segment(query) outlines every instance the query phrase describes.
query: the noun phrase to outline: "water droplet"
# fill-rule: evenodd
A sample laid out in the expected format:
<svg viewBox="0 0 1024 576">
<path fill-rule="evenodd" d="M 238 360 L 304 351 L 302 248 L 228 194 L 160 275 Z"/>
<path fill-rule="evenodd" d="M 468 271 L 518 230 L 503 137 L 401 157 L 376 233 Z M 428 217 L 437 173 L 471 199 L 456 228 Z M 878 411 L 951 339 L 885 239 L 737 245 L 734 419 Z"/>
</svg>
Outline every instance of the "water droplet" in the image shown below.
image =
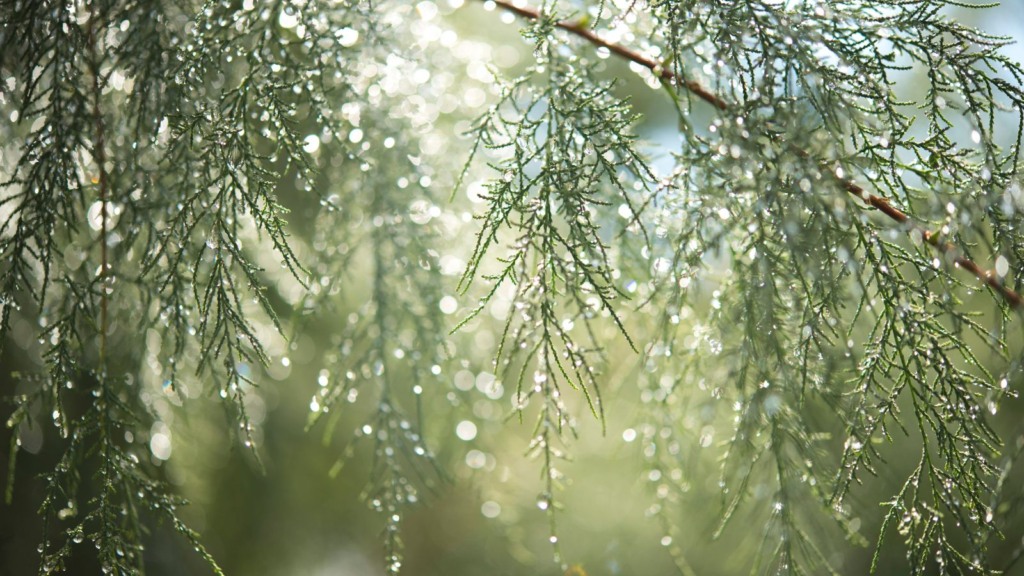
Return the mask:
<svg viewBox="0 0 1024 576">
<path fill-rule="evenodd" d="M 152 435 L 150 441 L 150 449 L 152 453 L 157 459 L 166 461 L 170 458 L 172 451 L 172 445 L 170 436 L 167 433 L 159 432 Z"/>
<path fill-rule="evenodd" d="M 335 36 L 338 40 L 339 44 L 345 47 L 350 47 L 356 44 L 359 39 L 359 32 L 349 27 L 341 28 L 335 32 Z"/>
<path fill-rule="evenodd" d="M 278 20 L 279 25 L 283 28 L 288 29 L 294 28 L 298 23 L 298 18 L 295 10 L 289 6 L 280 12 Z"/>
<path fill-rule="evenodd" d="M 458 438 L 464 441 L 472 441 L 477 435 L 477 426 L 472 421 L 464 420 L 457 424 L 456 429 L 456 434 Z"/>
<path fill-rule="evenodd" d="M 447 296 L 442 297 L 439 303 L 439 307 L 442 313 L 447 314 L 455 313 L 458 307 L 458 303 L 456 299 L 449 295 L 445 295 Z"/>
<path fill-rule="evenodd" d="M 1000 277 L 1005 277 L 1009 270 L 1009 261 L 1003 256 L 1001 255 L 997 257 L 995 265 L 996 274 Z"/>
<path fill-rule="evenodd" d="M 501 506 L 497 502 L 491 501 L 485 501 L 481 506 L 481 511 L 482 515 L 488 518 L 494 518 L 498 517 L 501 513 Z"/>
<path fill-rule="evenodd" d="M 480 469 L 486 466 L 487 458 L 486 454 L 481 451 L 473 449 L 468 452 L 465 458 L 466 465 L 473 469 Z"/>
<path fill-rule="evenodd" d="M 310 154 L 317 152 L 319 148 L 321 143 L 320 139 L 317 135 L 311 134 L 304 138 L 303 143 L 303 150 Z"/>
</svg>

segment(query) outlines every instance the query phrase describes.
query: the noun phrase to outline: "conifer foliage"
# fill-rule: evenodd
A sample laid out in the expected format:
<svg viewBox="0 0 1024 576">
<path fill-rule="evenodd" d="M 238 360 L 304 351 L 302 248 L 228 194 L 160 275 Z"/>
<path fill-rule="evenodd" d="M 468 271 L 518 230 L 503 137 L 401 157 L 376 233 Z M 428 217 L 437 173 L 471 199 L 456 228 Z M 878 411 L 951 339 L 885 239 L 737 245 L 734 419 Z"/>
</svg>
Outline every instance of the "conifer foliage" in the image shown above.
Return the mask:
<svg viewBox="0 0 1024 576">
<path fill-rule="evenodd" d="M 308 430 L 336 448 L 335 476 L 353 459 L 371 459 L 362 498 L 380 514 L 384 570 L 402 571 L 405 515 L 453 478 L 442 435 L 430 433 L 432 414 L 479 394 L 533 432 L 522 448 L 542 476 L 535 507 L 548 516 L 552 557 L 563 562 L 558 526 L 569 458 L 586 417 L 612 438 L 608 419 L 631 420 L 621 437 L 634 448 L 665 547 L 682 574 L 698 570 L 688 509 L 714 502 L 708 541 L 737 530 L 735 518 L 762 519 L 744 569 L 766 574 L 844 573 L 844 548 L 868 550 L 874 571 L 898 543 L 901 573 L 996 574 L 1012 567 L 1024 550 L 999 544 L 1020 537 L 1019 429 L 999 419 L 1021 385 L 1024 196 L 1019 157 L 1024 121 L 1024 68 L 1005 54 L 1010 41 L 966 26 L 953 16 L 964 4 L 945 0 L 522 1 L 278 0 L 0 0 L 0 329 L 10 443 L 5 505 L 24 496 L 14 480 L 24 438 L 41 431 L 56 463 L 43 479 L 38 573 L 65 574 L 74 555 L 94 555 L 105 574 L 143 574 L 147 530 L 161 522 L 180 534 L 216 574 L 222 568 L 179 514 L 184 501 L 165 480 L 173 419 L 209 397 L 225 408 L 235 442 L 260 462 L 265 386 L 311 398 Z M 303 334 L 318 334 L 315 384 L 272 378 Z M 519 63 L 499 64 L 500 47 L 461 37 L 466 18 L 503 30 L 515 26 Z M 669 122 L 656 141 L 639 137 L 645 124 L 630 98 L 653 95 Z M 468 420 L 456 432 L 464 440 L 477 436 Z M 474 387 L 458 384 L 466 370 L 476 374 Z"/>
</svg>

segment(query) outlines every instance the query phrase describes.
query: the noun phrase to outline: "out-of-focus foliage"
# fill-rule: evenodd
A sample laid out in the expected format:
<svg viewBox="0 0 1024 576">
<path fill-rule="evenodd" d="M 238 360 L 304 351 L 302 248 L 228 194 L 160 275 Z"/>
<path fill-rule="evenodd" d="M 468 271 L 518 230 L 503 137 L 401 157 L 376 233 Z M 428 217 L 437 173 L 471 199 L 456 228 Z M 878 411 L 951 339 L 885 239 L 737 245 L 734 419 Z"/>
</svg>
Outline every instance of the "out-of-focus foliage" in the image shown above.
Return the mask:
<svg viewBox="0 0 1024 576">
<path fill-rule="evenodd" d="M 1020 408 L 1024 198 L 1020 168 L 1024 72 L 1009 40 L 968 26 L 965 17 L 1000 13 L 942 1 L 558 2 L 243 0 L 0 0 L 0 391 L 5 399 L 4 502 L 0 507 L 0 573 L 427 574 L 997 574 L 1024 570 Z"/>
</svg>

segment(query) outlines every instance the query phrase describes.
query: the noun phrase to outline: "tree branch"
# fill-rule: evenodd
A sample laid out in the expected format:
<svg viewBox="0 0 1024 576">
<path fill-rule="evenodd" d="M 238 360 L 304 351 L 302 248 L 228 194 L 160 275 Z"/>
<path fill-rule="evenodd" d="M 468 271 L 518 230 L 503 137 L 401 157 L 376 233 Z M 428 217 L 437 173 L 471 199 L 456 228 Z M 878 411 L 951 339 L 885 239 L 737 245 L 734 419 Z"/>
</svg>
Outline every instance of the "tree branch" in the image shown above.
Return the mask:
<svg viewBox="0 0 1024 576">
<path fill-rule="evenodd" d="M 942 241 L 939 235 L 913 222 L 908 214 L 893 206 L 888 199 L 871 193 L 853 181 L 835 176 L 843 189 L 896 222 L 906 225 L 910 231 L 917 231 L 927 243 L 943 254 L 948 255 L 955 266 L 968 271 L 1001 296 L 1012 310 L 1024 310 L 1024 297 L 1001 282 L 996 271 L 984 269 L 970 259 L 962 255 L 956 246 L 951 243 Z M 598 47 L 604 48 L 620 57 L 648 68 L 656 76 L 670 85 L 682 87 L 703 101 L 722 111 L 735 107 L 695 80 L 687 80 L 660 63 L 632 49 L 603 39 L 583 23 L 562 20 L 555 22 L 555 26 L 585 40 Z M 542 19 L 542 14 L 537 10 L 524 5 L 517 5 L 509 0 L 490 0 L 499 6 L 521 17 L 533 20 Z M 803 157 L 810 158 L 808 152 L 786 143 Z"/>
<path fill-rule="evenodd" d="M 101 225 L 100 235 L 101 263 L 98 281 L 100 286 L 100 297 L 99 354 L 101 366 L 105 364 L 108 326 L 108 300 L 107 289 L 109 261 L 108 256 L 108 210 L 107 203 L 109 183 L 106 168 L 105 135 L 104 122 L 100 105 L 102 95 L 101 82 L 101 60 L 98 54 L 97 44 L 99 40 L 96 28 L 99 15 L 96 10 L 95 3 L 91 3 L 89 20 L 87 26 L 87 40 L 89 44 L 89 52 L 93 94 L 93 106 L 92 113 L 94 124 L 93 160 L 97 165 L 98 174 L 97 180 L 100 205 Z"/>
</svg>

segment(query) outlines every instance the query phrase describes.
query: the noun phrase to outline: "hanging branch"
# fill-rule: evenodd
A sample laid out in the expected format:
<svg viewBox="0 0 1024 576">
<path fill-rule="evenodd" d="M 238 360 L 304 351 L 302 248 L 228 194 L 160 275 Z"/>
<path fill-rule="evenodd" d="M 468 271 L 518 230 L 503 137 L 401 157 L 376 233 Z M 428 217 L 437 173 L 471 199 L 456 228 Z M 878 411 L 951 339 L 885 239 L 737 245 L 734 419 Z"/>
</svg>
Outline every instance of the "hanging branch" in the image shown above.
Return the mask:
<svg viewBox="0 0 1024 576">
<path fill-rule="evenodd" d="M 97 166 L 97 182 L 99 193 L 101 224 L 100 235 L 101 265 L 97 280 L 100 287 L 99 357 L 101 366 L 105 363 L 108 326 L 108 302 L 106 285 L 108 270 L 108 209 L 107 205 L 108 189 L 108 177 L 106 168 L 105 137 L 104 123 L 100 106 L 100 100 L 102 95 L 100 79 L 101 73 L 100 59 L 97 52 L 98 38 L 96 32 L 96 23 L 98 15 L 94 4 L 90 4 L 90 17 L 87 30 L 93 93 L 92 112 L 94 127 L 93 159 Z"/>
<path fill-rule="evenodd" d="M 999 294 L 1012 310 L 1021 310 L 1024 300 L 1021 295 L 1001 282 L 997 273 L 983 268 L 972 260 L 962 255 L 956 246 L 943 240 L 940 235 L 912 222 L 909 215 L 893 206 L 888 199 L 871 193 L 851 180 L 836 176 L 843 189 L 896 222 L 908 226 L 910 231 L 919 233 L 924 241 L 945 255 L 949 255 L 955 266 L 965 269 Z M 731 109 L 734 105 L 715 94 L 697 81 L 685 79 L 668 67 L 636 51 L 619 44 L 607 41 L 588 28 L 585 21 L 562 21 L 554 22 L 554 26 L 583 39 L 590 43 L 646 68 L 662 81 L 671 86 L 681 86 L 694 95 L 719 110 L 724 111 Z M 537 21 L 543 17 L 541 12 L 527 6 L 519 6 L 508 0 L 492 0 L 499 6 L 521 17 Z M 787 144 L 803 157 L 810 157 L 806 151 Z"/>
</svg>

